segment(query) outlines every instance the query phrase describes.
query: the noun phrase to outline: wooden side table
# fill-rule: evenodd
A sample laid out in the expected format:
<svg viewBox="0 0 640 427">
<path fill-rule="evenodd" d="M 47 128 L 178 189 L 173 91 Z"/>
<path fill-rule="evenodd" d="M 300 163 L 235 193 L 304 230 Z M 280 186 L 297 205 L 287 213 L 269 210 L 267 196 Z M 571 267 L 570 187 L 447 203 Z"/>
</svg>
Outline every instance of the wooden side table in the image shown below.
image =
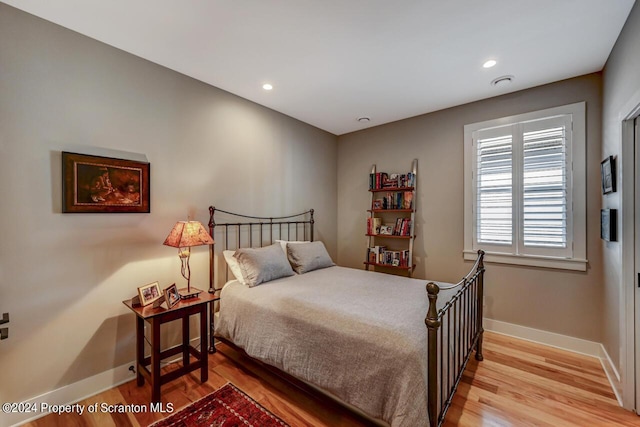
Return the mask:
<svg viewBox="0 0 640 427">
<path fill-rule="evenodd" d="M 145 378 L 152 385 L 152 402 L 161 402 L 161 385 L 199 368 L 201 371 L 200 376 L 203 383 L 208 380 L 207 325 L 207 306 L 220 298 L 217 296 L 204 292 L 197 298 L 182 300 L 176 305 L 169 309 L 162 307 L 155 308 L 151 305 L 133 307 L 130 299 L 122 302 L 136 314 L 136 348 L 137 370 L 137 386 L 143 386 Z M 160 333 L 160 325 L 167 322 L 178 319 L 182 319 L 182 344 L 175 346 L 161 352 Z M 189 317 L 195 314 L 200 314 L 200 351 L 189 344 Z M 161 359 L 182 353 L 182 367 L 161 376 L 160 367 Z M 145 339 L 144 326 L 145 320 L 151 325 L 151 335 L 150 340 L 151 354 L 148 358 L 144 356 L 144 343 Z M 190 354 L 195 357 L 196 361 L 190 362 Z"/>
</svg>

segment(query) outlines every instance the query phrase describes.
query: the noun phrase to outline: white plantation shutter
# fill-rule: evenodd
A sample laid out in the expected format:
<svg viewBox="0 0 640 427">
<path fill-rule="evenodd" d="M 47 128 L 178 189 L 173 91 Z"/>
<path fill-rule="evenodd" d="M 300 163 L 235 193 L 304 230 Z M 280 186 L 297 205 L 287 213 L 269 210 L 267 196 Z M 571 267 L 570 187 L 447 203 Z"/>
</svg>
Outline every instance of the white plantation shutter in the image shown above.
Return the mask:
<svg viewBox="0 0 640 427">
<path fill-rule="evenodd" d="M 570 147 L 567 136 L 571 133 L 570 122 L 566 117 L 557 117 L 522 124 L 523 177 L 522 182 L 522 241 L 525 248 L 556 248 L 557 255 L 568 255 L 569 249 L 571 215 L 570 170 Z M 536 252 L 532 249 L 525 249 L 524 252 Z"/>
<path fill-rule="evenodd" d="M 563 115 L 473 131 L 472 135 L 474 154 L 473 158 L 474 230 L 473 242 L 475 250 L 480 249 L 516 255 L 571 257 L 572 220 L 571 203 L 571 115 Z"/>
<path fill-rule="evenodd" d="M 501 132 L 486 132 L 477 142 L 477 175 L 476 212 L 477 242 L 482 243 L 505 245 L 512 245 L 513 241 L 512 206 L 513 192 L 512 172 L 513 168 L 512 156 L 512 136 L 510 132 L 503 135 L 494 135 Z"/>
</svg>

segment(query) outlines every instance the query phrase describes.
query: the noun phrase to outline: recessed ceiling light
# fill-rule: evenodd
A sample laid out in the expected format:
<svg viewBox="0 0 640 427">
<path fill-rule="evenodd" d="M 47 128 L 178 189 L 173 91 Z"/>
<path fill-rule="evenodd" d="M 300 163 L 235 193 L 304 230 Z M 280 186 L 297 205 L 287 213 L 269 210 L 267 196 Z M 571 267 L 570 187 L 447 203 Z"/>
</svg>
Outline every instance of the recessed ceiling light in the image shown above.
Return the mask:
<svg viewBox="0 0 640 427">
<path fill-rule="evenodd" d="M 497 61 L 492 59 L 487 61 L 483 64 L 484 69 L 485 68 L 490 68 L 496 65 L 497 63 Z"/>
<path fill-rule="evenodd" d="M 365 116 L 357 118 L 357 121 L 363 123 L 370 122 L 371 119 L 368 117 Z"/>
<path fill-rule="evenodd" d="M 492 81 L 491 84 L 493 86 L 505 86 L 513 82 L 515 76 L 511 75 L 505 75 L 497 78 Z"/>
<path fill-rule="evenodd" d="M 263 89 L 269 91 L 273 89 L 273 86 L 271 84 L 267 83 L 266 83 L 262 85 Z"/>
</svg>

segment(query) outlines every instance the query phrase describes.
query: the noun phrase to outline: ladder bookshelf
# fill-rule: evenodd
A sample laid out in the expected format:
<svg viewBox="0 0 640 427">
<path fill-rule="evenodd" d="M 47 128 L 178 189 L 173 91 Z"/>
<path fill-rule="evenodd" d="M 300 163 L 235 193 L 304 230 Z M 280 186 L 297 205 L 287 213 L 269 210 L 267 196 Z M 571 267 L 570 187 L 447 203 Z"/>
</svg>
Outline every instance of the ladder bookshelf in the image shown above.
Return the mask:
<svg viewBox="0 0 640 427">
<path fill-rule="evenodd" d="M 369 178 L 370 205 L 368 210 L 367 229 L 366 235 L 368 243 L 367 256 L 364 263 L 367 271 L 371 268 L 377 271 L 390 272 L 405 272 L 410 278 L 415 268 L 413 260 L 413 251 L 415 236 L 415 226 L 417 175 L 417 159 L 413 159 L 409 173 L 393 173 L 379 172 L 373 164 Z"/>
</svg>

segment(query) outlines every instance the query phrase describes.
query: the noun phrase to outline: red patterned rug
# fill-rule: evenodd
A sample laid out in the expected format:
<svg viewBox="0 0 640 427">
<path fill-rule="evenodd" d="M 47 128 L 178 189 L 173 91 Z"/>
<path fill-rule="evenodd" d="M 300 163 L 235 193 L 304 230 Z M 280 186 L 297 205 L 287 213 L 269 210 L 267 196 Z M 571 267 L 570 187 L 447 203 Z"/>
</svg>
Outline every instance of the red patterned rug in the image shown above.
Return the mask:
<svg viewBox="0 0 640 427">
<path fill-rule="evenodd" d="M 224 427 L 233 427 L 237 426 L 250 427 L 289 427 L 286 423 L 252 399 L 232 384 L 228 383 L 216 391 L 187 406 L 168 417 L 154 423 L 149 427 L 185 427 L 189 426 Z"/>
</svg>

